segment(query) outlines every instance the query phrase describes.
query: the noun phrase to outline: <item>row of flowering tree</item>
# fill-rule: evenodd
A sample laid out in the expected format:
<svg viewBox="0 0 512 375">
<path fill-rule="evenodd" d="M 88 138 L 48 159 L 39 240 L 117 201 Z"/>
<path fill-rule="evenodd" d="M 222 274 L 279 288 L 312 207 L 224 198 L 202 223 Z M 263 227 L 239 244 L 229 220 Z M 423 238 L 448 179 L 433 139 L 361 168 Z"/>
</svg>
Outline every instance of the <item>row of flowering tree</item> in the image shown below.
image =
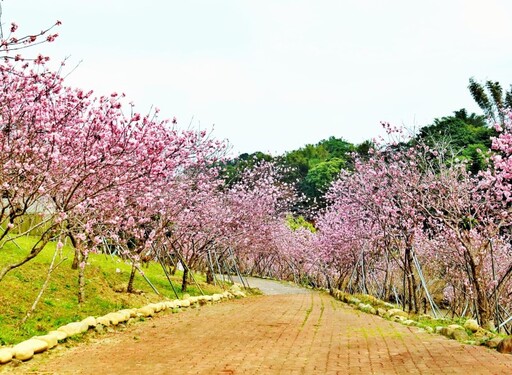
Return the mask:
<svg viewBox="0 0 512 375">
<path fill-rule="evenodd" d="M 88 249 L 97 244 L 105 231 L 112 233 L 129 232 L 137 238 L 148 226 L 148 222 L 168 204 L 163 199 L 172 199 L 169 195 L 176 185 L 175 180 L 187 170 L 201 166 L 219 156 L 226 147 L 221 143 L 207 139 L 204 132 L 178 131 L 172 122 L 157 120 L 155 112 L 144 116 L 132 112 L 130 106 L 127 114 L 123 113 L 122 94 L 92 98 L 92 93 L 66 87 L 62 77 L 40 65 L 25 64 L 19 67 L 8 63 L 0 66 L 2 89 L 0 93 L 0 157 L 2 161 L 0 176 L 2 183 L 2 240 L 14 239 L 13 232 L 30 211 L 40 216 L 40 238 L 24 259 L 4 267 L 0 272 L 0 280 L 8 272 L 35 257 L 49 240 L 61 233 L 71 237 L 77 249 L 77 265 L 86 261 Z M 35 228 L 28 228 L 33 234 Z"/>
<path fill-rule="evenodd" d="M 326 194 L 327 208 L 315 214 L 315 228 L 292 224 L 286 218 L 297 197 L 292 187 L 282 181 L 280 170 L 273 163 L 263 162 L 242 173 L 235 183 L 226 184 L 217 166 L 227 150 L 226 143 L 214 140 L 204 131 L 178 130 L 176 121 L 159 121 L 158 110 L 142 115 L 120 94 L 95 97 L 92 92 L 67 86 L 61 73 L 47 67 L 47 58 L 23 59 L 17 51 L 40 41 L 53 41 L 57 36 L 48 29 L 34 36 L 15 38 L 17 26 L 13 24 L 7 37 L 1 36 L 4 59 L 0 66 L 0 253 L 4 244 L 28 233 L 38 236 L 33 246 L 20 258 L 0 268 L 0 281 L 10 272 L 35 258 L 49 241 L 58 241 L 49 274 L 66 237 L 75 247 L 73 266 L 78 270 L 79 302 L 84 300 L 85 268 L 90 252 L 114 245 L 132 265 L 128 291 L 141 262 L 154 259 L 166 266 L 183 266 L 182 291 L 186 290 L 192 270 L 204 271 L 213 283 L 217 274 L 237 272 L 288 279 L 313 285 L 359 291 L 397 302 L 412 311 L 436 310 L 439 303 L 444 301 L 455 314 L 473 314 L 484 324 L 505 322 L 512 309 L 512 237 L 512 130 L 510 114 L 504 115 L 505 123 L 500 124 L 486 171 L 474 176 L 441 143 L 434 147 L 407 141 L 374 149 L 367 158 L 355 159 L 352 170 L 341 173 Z"/>
<path fill-rule="evenodd" d="M 493 321 L 500 323 L 511 315 L 512 257 L 510 230 L 512 222 L 510 173 L 511 137 L 511 122 L 507 120 L 493 144 L 494 153 L 490 157 L 488 170 L 476 176 L 469 173 L 465 165 L 447 152 L 448 148 L 439 145 L 434 149 L 422 144 L 398 143 L 374 151 L 369 160 L 358 160 L 352 172 L 343 172 L 327 193 L 331 205 L 317 217 L 318 234 L 311 245 L 321 259 L 326 279 L 335 286 L 374 294 L 381 298 L 393 300 L 414 311 L 433 309 L 441 302 L 447 303 L 454 314 L 474 314 L 484 325 Z"/>
<path fill-rule="evenodd" d="M 10 241 L 25 233 L 18 230 L 29 211 L 41 218 L 26 230 L 39 235 L 39 239 L 23 258 L 5 266 L 0 271 L 0 280 L 9 272 L 36 257 L 50 240 L 56 238 L 60 248 L 65 236 L 70 238 L 76 250 L 74 265 L 79 269 L 80 300 L 83 300 L 84 268 L 90 251 L 95 251 L 105 240 L 122 246 L 123 255 L 133 260 L 134 268 L 144 258 L 153 258 L 162 246 L 175 255 L 185 268 L 183 286 L 186 290 L 188 269 L 211 269 L 211 251 L 215 250 L 218 256 L 249 257 L 271 235 L 273 226 L 284 213 L 291 194 L 277 183 L 277 173 L 273 164 L 263 164 L 248 172 L 240 182 L 228 188 L 223 183 L 214 164 L 225 152 L 226 144 L 210 139 L 204 131 L 178 131 L 173 121 L 159 121 L 154 112 L 144 116 L 133 112 L 131 105 L 126 115 L 122 95 L 114 94 L 97 98 L 81 90 L 66 87 L 60 75 L 47 69 L 40 63 L 18 66 L 7 63 L 0 66 L 2 89 L 0 93 L 0 146 L 2 193 L 2 241 Z"/>
<path fill-rule="evenodd" d="M 96 97 L 89 91 L 67 86 L 60 70 L 55 71 L 48 67 L 49 59 L 41 56 L 31 59 L 24 59 L 17 51 L 34 44 L 53 41 L 57 36 L 46 30 L 34 36 L 16 38 L 17 25 L 12 24 L 8 35 L 1 34 L 1 44 L 4 54 L 0 69 L 0 183 L 2 196 L 0 210 L 0 253 L 6 243 L 26 234 L 37 236 L 34 245 L 18 258 L 0 268 L 0 281 L 11 271 L 26 264 L 39 255 L 48 242 L 57 241 L 56 251 L 47 276 L 54 270 L 56 257 L 68 237 L 75 248 L 73 267 L 78 270 L 79 302 L 84 300 L 85 270 L 89 253 L 114 246 L 133 266 L 128 289 L 132 288 L 133 278 L 141 263 L 146 260 L 180 263 L 184 268 L 182 289 L 186 290 L 191 269 L 206 271 L 210 277 L 230 270 L 225 265 L 249 264 L 265 247 L 273 233 L 272 228 L 285 214 L 287 205 L 293 197 L 290 189 L 278 184 L 278 172 L 272 163 L 264 163 L 247 172 L 239 182 L 228 187 L 219 175 L 217 162 L 225 156 L 227 143 L 214 140 L 204 131 L 178 130 L 176 120 L 158 120 L 158 109 L 145 115 L 135 112 L 135 107 L 120 94 Z"/>
</svg>

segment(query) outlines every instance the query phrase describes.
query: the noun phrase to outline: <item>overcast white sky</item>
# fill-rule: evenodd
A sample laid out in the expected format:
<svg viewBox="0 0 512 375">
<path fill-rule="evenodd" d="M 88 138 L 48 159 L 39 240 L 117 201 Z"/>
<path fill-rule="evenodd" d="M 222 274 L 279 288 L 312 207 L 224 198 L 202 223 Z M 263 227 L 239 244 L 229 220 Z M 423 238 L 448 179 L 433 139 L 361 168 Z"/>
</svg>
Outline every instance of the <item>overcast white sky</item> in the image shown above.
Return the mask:
<svg viewBox="0 0 512 375">
<path fill-rule="evenodd" d="M 147 112 L 151 105 L 159 107 L 164 117 L 176 117 L 181 125 L 187 126 L 193 118 L 194 127 L 213 128 L 215 137 L 229 139 L 236 152 L 253 152 L 257 150 L 277 154 L 336 135 L 356 144 L 381 134 L 380 121 L 411 127 L 424 125 L 463 107 L 480 113 L 470 96 L 467 87 L 469 78 L 498 80 L 507 88 L 512 82 L 512 21 L 512 1 L 508 0 L 366 0 L 230 0 L 109 0 L 3 0 L 3 24 L 15 21 L 20 24 L 20 34 L 38 31 L 58 20 L 62 21 L 57 41 L 40 49 L 57 61 L 70 56 L 68 67 L 81 61 L 81 66 L 68 77 L 68 84 L 94 90 L 97 95 L 123 91 L 140 112 Z"/>
</svg>

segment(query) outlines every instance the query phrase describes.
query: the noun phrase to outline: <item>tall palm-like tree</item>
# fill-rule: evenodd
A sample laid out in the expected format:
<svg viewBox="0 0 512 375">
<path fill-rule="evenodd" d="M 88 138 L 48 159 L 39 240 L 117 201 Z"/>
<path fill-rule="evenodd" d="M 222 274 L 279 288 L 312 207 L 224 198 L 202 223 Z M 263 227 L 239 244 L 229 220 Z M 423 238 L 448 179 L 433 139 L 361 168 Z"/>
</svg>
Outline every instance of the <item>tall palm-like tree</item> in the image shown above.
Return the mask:
<svg viewBox="0 0 512 375">
<path fill-rule="evenodd" d="M 494 122 L 504 123 L 505 113 L 508 110 L 512 110 L 512 85 L 508 91 L 504 91 L 499 82 L 489 80 L 482 84 L 482 83 L 476 81 L 472 78 L 470 78 L 468 88 L 473 98 L 478 105 L 484 112 L 486 116 Z"/>
</svg>

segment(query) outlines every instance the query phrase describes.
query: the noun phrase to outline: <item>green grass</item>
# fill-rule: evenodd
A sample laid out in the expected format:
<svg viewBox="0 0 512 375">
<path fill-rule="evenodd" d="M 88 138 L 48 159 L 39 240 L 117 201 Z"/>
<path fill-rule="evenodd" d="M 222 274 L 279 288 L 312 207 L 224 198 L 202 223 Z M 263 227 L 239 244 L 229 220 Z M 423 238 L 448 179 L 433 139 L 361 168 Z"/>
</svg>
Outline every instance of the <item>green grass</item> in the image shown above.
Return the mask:
<svg viewBox="0 0 512 375">
<path fill-rule="evenodd" d="M 438 327 L 446 327 L 450 325 L 456 324 L 464 327 L 464 324 L 467 320 L 467 318 L 454 317 L 442 317 L 434 318 L 433 316 L 426 314 L 421 314 L 417 315 L 410 312 L 408 319 L 412 320 L 416 322 L 415 326 L 419 328 L 435 332 Z M 376 298 L 370 295 L 362 294 L 350 294 L 342 292 L 339 299 L 356 306 L 356 309 L 359 303 L 368 304 L 376 308 L 382 308 L 386 310 L 393 307 L 401 309 L 400 306 L 387 303 Z M 465 329 L 468 336 L 466 343 L 479 344 L 483 344 L 494 337 L 505 337 L 505 333 L 499 333 L 483 330 L 481 329 L 475 332 Z M 357 303 L 353 301 L 355 297 Z"/>
<path fill-rule="evenodd" d="M 49 243 L 37 257 L 20 267 L 8 273 L 0 283 L 0 345 L 13 344 L 36 335 L 40 335 L 70 322 L 80 320 L 88 316 L 99 316 L 119 309 L 143 306 L 147 303 L 176 298 L 168 281 L 159 264 L 151 263 L 141 269 L 162 296 L 157 296 L 141 275 L 136 273 L 134 288 L 143 293 L 137 294 L 119 293 L 114 290 L 127 285 L 132 265 L 120 259 L 102 254 L 91 254 L 86 269 L 85 303 L 79 305 L 77 301 L 78 285 L 78 271 L 71 269 L 74 250 L 69 244 L 63 248 L 57 262 L 63 261 L 52 274 L 50 281 L 35 311 L 24 325 L 19 324 L 32 305 L 44 282 L 55 248 L 55 243 Z M 33 237 L 20 237 L 15 243 L 9 242 L 0 247 L 0 268 L 24 257 L 35 240 Z M 221 289 L 205 283 L 202 275 L 194 274 L 202 290 L 207 294 L 219 293 Z M 178 271 L 172 280 L 181 298 L 180 286 L 182 274 Z M 200 295 L 199 289 L 192 282 L 186 292 L 190 295 Z"/>
</svg>

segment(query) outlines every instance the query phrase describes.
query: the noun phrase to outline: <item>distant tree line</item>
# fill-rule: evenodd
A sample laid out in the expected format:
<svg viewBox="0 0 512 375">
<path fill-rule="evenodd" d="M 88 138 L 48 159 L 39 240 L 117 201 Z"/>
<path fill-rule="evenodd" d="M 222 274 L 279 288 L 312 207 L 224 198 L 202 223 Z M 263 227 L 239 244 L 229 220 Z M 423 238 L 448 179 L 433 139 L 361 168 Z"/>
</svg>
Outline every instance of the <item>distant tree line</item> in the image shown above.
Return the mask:
<svg viewBox="0 0 512 375">
<path fill-rule="evenodd" d="M 355 157 L 366 158 L 373 145 L 372 141 L 368 140 L 360 144 L 353 144 L 341 138 L 332 136 L 315 144 L 308 144 L 298 149 L 276 156 L 261 152 L 243 153 L 223 164 L 223 176 L 228 185 L 238 182 L 245 171 L 264 161 L 277 163 L 282 169 L 282 183 L 291 184 L 297 189 L 302 198 L 297 204 L 296 211 L 306 216 L 326 206 L 324 194 L 342 170 L 353 170 Z M 497 134 L 493 124 L 503 122 L 505 111 L 512 109 L 512 89 L 504 92 L 499 82 L 487 81 L 482 84 L 470 78 L 468 88 L 475 101 L 482 108 L 483 114 L 468 113 L 464 108 L 455 111 L 450 115 L 434 119 L 433 123 L 422 127 L 404 147 L 411 147 L 419 143 L 435 147 L 444 147 L 447 155 L 452 155 L 452 161 L 465 161 L 470 174 L 476 174 L 487 167 L 492 140 Z"/>
</svg>

